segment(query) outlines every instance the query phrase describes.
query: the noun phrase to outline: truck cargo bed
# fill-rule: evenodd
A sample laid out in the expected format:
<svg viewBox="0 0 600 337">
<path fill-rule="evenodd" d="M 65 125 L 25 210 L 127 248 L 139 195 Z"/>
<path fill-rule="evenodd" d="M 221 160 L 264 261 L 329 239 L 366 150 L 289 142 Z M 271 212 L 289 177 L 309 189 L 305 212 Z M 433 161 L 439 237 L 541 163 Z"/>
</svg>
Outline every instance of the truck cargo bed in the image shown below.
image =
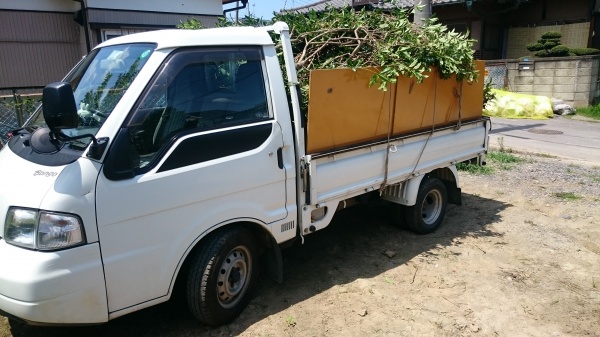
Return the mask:
<svg viewBox="0 0 600 337">
<path fill-rule="evenodd" d="M 464 123 L 457 131 L 453 125 L 431 131 L 415 133 L 394 138 L 389 141 L 382 141 L 338 150 L 326 151 L 317 155 L 307 156 L 310 170 L 310 183 L 307 188 L 309 192 L 308 199 L 311 205 L 329 204 L 329 207 L 342 200 L 374 190 L 379 189 L 386 178 L 386 154 L 389 148 L 389 158 L 387 158 L 387 186 L 399 183 L 416 176 L 428 173 L 438 168 L 448 167 L 457 163 L 484 155 L 486 151 L 490 119 L 486 117 Z"/>
</svg>

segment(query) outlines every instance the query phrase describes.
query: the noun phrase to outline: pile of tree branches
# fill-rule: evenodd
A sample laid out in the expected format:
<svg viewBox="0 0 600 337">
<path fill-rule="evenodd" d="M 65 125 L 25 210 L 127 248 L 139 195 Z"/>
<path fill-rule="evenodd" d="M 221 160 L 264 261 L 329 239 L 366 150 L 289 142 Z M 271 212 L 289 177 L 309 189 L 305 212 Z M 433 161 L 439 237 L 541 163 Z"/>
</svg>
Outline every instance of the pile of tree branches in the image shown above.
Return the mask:
<svg viewBox="0 0 600 337">
<path fill-rule="evenodd" d="M 446 78 L 456 75 L 457 80 L 475 81 L 477 74 L 473 64 L 472 40 L 465 35 L 449 30 L 434 18 L 430 19 L 421 26 L 416 26 L 408 20 L 411 12 L 403 10 L 394 10 L 390 12 L 358 10 L 348 9 L 331 9 L 325 12 L 304 14 L 288 13 L 275 16 L 273 20 L 286 22 L 290 26 L 292 42 L 300 83 L 307 84 L 310 70 L 317 69 L 372 67 L 377 67 L 370 84 L 378 84 L 380 89 L 385 90 L 390 83 L 394 83 L 399 75 L 407 76 L 422 81 L 433 66 L 437 68 L 441 77 Z"/>
</svg>

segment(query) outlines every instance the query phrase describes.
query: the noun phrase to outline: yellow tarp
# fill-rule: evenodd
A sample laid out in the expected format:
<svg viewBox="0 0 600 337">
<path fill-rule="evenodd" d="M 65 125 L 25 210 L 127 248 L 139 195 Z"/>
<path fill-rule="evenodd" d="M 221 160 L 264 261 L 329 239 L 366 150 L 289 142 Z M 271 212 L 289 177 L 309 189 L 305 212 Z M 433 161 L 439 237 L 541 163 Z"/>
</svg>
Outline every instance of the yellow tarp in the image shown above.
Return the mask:
<svg viewBox="0 0 600 337">
<path fill-rule="evenodd" d="M 483 112 L 484 116 L 500 117 L 518 119 L 547 119 L 553 117 L 552 101 L 549 97 L 514 93 L 495 89 L 491 90 L 495 95 L 494 99 L 487 102 Z"/>
</svg>

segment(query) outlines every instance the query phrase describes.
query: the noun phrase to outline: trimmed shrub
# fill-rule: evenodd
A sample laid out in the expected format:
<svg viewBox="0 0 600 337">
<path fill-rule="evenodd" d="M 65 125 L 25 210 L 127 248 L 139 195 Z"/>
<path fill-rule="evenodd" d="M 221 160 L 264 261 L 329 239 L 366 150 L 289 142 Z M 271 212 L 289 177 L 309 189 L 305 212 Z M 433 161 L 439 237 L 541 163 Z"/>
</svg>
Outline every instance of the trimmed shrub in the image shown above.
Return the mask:
<svg viewBox="0 0 600 337">
<path fill-rule="evenodd" d="M 547 42 L 543 45 L 544 50 L 545 49 L 552 49 L 552 48 L 557 46 L 560 44 L 558 43 L 549 41 Z"/>
<path fill-rule="evenodd" d="M 544 50 L 541 50 L 534 54 L 534 55 L 538 57 L 546 57 L 550 56 L 548 51 Z"/>
<path fill-rule="evenodd" d="M 549 53 L 552 56 L 568 56 L 569 54 L 569 48 L 565 46 L 560 45 L 552 48 Z"/>
<path fill-rule="evenodd" d="M 560 39 L 562 36 L 563 35 L 559 32 L 554 31 L 550 31 L 545 33 L 541 36 L 542 38 L 543 39 Z"/>
<path fill-rule="evenodd" d="M 536 51 L 544 49 L 544 45 L 540 43 L 533 43 L 526 45 L 526 48 L 530 51 Z"/>
<path fill-rule="evenodd" d="M 600 54 L 600 50 L 593 48 L 574 48 L 570 49 L 570 52 L 577 56 L 592 55 Z"/>
</svg>

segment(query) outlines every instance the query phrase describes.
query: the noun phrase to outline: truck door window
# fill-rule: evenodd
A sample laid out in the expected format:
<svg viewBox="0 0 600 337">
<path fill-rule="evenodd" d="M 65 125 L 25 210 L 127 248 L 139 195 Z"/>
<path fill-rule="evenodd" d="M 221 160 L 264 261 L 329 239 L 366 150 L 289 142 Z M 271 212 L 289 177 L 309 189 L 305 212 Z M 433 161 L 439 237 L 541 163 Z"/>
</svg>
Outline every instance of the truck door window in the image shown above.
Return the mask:
<svg viewBox="0 0 600 337">
<path fill-rule="evenodd" d="M 271 118 L 265 87 L 266 83 L 262 63 L 261 48 L 244 47 L 242 48 L 197 49 L 188 49 L 177 52 L 168 58 L 148 88 L 129 119 L 128 126 L 131 132 L 133 146 L 140 158 L 136 164 L 140 173 L 149 169 L 158 159 L 160 155 L 181 136 L 213 129 L 224 128 L 267 120 Z"/>
</svg>

